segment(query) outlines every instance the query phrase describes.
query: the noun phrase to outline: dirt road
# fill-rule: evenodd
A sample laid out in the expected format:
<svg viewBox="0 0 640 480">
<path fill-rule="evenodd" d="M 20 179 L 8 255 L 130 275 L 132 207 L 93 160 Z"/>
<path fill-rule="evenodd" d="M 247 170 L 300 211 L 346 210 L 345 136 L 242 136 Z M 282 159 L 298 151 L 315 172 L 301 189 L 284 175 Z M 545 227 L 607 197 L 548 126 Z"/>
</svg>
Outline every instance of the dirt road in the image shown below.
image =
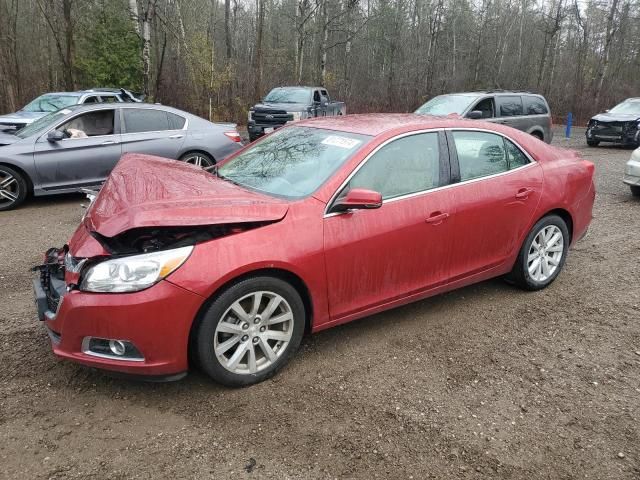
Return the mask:
<svg viewBox="0 0 640 480">
<path fill-rule="evenodd" d="M 176 384 L 149 384 L 123 381 L 53 358 L 43 326 L 36 320 L 28 268 L 39 262 L 46 247 L 64 244 L 80 220 L 82 196 L 34 200 L 20 210 L 0 213 L 0 478 L 102 478 L 287 478 L 298 479 L 351 478 L 436 479 L 457 478 L 639 479 L 640 470 L 640 200 L 633 198 L 620 179 L 631 150 L 614 148 L 587 149 L 578 131 L 574 141 L 555 143 L 575 145 L 596 164 L 598 193 L 591 232 L 571 252 L 564 271 L 548 290 L 526 294 L 496 279 L 305 338 L 299 355 L 274 379 L 241 391 L 222 388 L 196 372 Z"/>
</svg>

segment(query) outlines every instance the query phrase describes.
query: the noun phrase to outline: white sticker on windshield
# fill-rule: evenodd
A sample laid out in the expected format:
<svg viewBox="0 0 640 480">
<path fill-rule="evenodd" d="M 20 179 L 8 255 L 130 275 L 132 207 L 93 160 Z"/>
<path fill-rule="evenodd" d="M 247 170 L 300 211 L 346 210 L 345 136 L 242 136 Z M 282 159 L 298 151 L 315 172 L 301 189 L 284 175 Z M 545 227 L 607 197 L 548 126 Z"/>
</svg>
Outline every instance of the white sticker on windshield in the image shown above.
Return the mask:
<svg viewBox="0 0 640 480">
<path fill-rule="evenodd" d="M 362 142 L 359 140 L 346 137 L 337 136 L 335 135 L 331 135 L 324 139 L 321 143 L 327 145 L 335 146 L 341 148 L 350 149 L 356 146 Z"/>
<path fill-rule="evenodd" d="M 65 115 L 71 113 L 71 110 L 66 109 L 62 109 L 61 111 L 60 109 L 60 113 L 65 114 Z"/>
</svg>

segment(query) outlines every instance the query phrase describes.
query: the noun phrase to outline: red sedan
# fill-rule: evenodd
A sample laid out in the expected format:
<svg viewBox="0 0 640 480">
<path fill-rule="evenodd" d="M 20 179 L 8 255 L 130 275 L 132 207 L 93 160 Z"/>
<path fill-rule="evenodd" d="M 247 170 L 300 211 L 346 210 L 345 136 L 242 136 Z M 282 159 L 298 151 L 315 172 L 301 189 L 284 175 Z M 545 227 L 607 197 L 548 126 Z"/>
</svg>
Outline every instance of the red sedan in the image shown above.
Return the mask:
<svg viewBox="0 0 640 480">
<path fill-rule="evenodd" d="M 133 375 L 178 379 L 194 363 L 217 381 L 227 385 L 247 385 L 266 379 L 280 369 L 299 347 L 304 331 L 314 332 L 499 275 L 527 290 L 540 290 L 553 282 L 563 268 L 570 246 L 585 234 L 592 218 L 594 165 L 571 151 L 552 147 L 520 131 L 490 123 L 409 115 L 357 115 L 296 122 L 252 144 L 218 165 L 217 171 L 204 171 L 180 162 L 140 155 L 122 157 L 67 246 L 49 251 L 34 285 L 40 318 L 44 321 L 56 355 L 90 366 Z"/>
</svg>

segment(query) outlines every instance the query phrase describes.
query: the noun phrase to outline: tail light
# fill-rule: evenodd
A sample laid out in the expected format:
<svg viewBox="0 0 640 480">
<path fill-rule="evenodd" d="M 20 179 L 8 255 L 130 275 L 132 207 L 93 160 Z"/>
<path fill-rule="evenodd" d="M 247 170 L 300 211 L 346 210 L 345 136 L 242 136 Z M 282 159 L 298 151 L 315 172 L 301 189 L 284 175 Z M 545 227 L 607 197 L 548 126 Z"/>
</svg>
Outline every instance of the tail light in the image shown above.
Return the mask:
<svg viewBox="0 0 640 480">
<path fill-rule="evenodd" d="M 233 141 L 236 142 L 240 143 L 242 140 L 240 135 L 237 131 L 233 130 L 235 131 L 228 131 L 224 132 L 224 135 Z"/>
</svg>

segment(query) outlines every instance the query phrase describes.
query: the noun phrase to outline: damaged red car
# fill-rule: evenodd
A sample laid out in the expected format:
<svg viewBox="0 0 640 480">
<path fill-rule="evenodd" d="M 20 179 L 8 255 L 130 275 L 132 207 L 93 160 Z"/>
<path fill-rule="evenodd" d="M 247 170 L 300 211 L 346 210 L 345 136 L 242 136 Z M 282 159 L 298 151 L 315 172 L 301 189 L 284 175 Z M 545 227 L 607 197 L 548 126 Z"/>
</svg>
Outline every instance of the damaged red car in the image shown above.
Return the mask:
<svg viewBox="0 0 640 480">
<path fill-rule="evenodd" d="M 49 250 L 34 285 L 37 306 L 56 355 L 85 365 L 131 375 L 159 379 L 176 379 L 195 365 L 220 383 L 237 387 L 267 379 L 284 366 L 298 348 L 304 333 L 317 331 L 499 275 L 526 290 L 540 290 L 554 281 L 565 264 L 569 248 L 588 231 L 595 195 L 592 164 L 571 151 L 552 147 L 522 132 L 504 126 L 461 119 L 402 115 L 358 115 L 307 120 L 284 127 L 252 144 L 207 171 L 180 162 L 140 155 L 123 156 L 95 199 L 67 246 Z"/>
</svg>

